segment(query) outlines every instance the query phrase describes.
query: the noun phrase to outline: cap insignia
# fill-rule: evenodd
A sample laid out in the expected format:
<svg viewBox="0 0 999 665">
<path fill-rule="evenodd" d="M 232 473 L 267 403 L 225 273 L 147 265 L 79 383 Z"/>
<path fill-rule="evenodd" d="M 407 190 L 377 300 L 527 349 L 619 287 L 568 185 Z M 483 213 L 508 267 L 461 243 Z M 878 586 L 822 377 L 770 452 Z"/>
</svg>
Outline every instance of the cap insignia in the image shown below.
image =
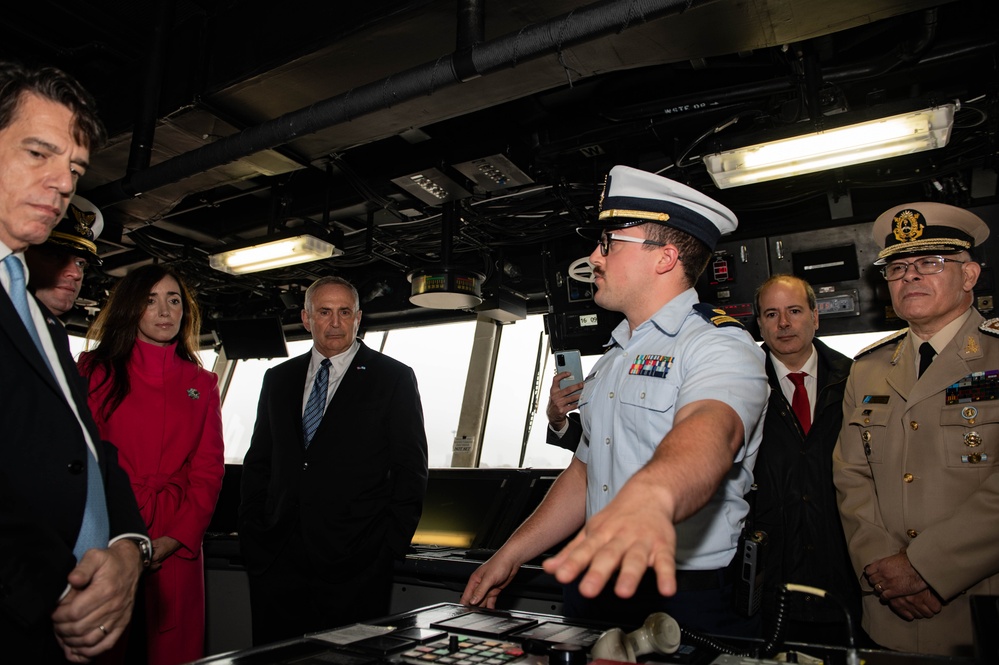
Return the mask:
<svg viewBox="0 0 999 665">
<path fill-rule="evenodd" d="M 69 214 L 73 216 L 74 229 L 76 233 L 86 239 L 93 240 L 94 238 L 92 227 L 96 220 L 96 213 L 83 210 L 71 204 L 68 209 Z"/>
<path fill-rule="evenodd" d="M 901 242 L 910 242 L 916 240 L 922 236 L 925 225 L 922 214 L 917 211 L 909 209 L 906 209 L 899 212 L 893 219 L 893 230 L 895 239 Z"/>
<path fill-rule="evenodd" d="M 605 176 L 602 189 L 600 195 L 598 203 L 598 210 L 602 210 L 604 200 L 607 194 L 610 183 L 610 175 L 609 173 Z"/>
</svg>

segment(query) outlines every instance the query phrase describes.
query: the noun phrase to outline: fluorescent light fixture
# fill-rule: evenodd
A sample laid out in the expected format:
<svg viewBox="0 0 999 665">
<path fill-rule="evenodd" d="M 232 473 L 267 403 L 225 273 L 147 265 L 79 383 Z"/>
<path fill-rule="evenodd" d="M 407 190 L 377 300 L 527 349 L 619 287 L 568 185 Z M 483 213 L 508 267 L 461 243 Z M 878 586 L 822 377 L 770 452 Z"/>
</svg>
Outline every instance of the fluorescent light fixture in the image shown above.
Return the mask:
<svg viewBox="0 0 999 665">
<path fill-rule="evenodd" d="M 704 156 L 703 160 L 716 186 L 722 189 L 809 173 L 934 149 L 947 145 L 953 124 L 955 105 L 950 104 L 786 139 L 772 141 Z"/>
<path fill-rule="evenodd" d="M 262 242 L 247 247 L 228 250 L 210 256 L 209 261 L 211 268 L 235 275 L 257 272 L 325 259 L 344 254 L 343 250 L 335 247 L 332 243 L 307 234 L 284 237 Z"/>
</svg>

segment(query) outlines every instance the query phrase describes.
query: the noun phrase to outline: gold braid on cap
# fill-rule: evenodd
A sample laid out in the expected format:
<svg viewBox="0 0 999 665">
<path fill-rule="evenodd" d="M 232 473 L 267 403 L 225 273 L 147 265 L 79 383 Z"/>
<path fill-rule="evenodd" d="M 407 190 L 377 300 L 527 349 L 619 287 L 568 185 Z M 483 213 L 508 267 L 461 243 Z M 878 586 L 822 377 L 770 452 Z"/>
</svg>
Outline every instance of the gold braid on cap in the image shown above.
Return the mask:
<svg viewBox="0 0 999 665">
<path fill-rule="evenodd" d="M 952 238 L 928 238 L 899 243 L 890 246 L 880 251 L 878 255 L 878 259 L 883 259 L 889 256 L 902 252 L 911 253 L 920 251 L 920 249 L 942 251 L 958 251 L 970 249 L 972 245 L 971 242 Z M 961 248 L 951 250 L 951 247 Z"/>
<path fill-rule="evenodd" d="M 624 210 L 613 209 L 609 210 L 600 211 L 598 219 L 602 220 L 610 218 L 622 217 L 647 220 L 661 222 L 665 222 L 670 219 L 670 215 L 663 212 L 655 212 L 636 210 Z"/>
<path fill-rule="evenodd" d="M 92 252 L 96 255 L 97 253 L 97 245 L 94 243 L 84 238 L 60 232 L 53 230 L 49 236 L 49 240 L 53 239 L 62 240 L 72 244 L 77 245 Z"/>
</svg>

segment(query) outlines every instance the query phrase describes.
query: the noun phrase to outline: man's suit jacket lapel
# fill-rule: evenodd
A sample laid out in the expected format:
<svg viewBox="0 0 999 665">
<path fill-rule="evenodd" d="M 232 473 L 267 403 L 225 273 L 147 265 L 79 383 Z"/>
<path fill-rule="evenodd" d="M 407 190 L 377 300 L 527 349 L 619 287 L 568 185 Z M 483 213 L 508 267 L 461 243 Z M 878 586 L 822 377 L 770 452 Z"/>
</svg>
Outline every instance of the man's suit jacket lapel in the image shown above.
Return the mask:
<svg viewBox="0 0 999 665">
<path fill-rule="evenodd" d="M 328 404 L 322 420 L 314 436 L 313 443 L 309 446 L 335 440 L 334 422 L 337 418 L 335 413 L 349 407 L 355 397 L 359 382 L 364 381 L 366 364 L 373 358 L 373 352 L 364 343 L 359 341 L 359 348 L 352 361 L 344 371 L 336 391 Z"/>
<path fill-rule="evenodd" d="M 304 451 L 304 434 L 302 426 L 303 406 L 303 396 L 308 375 L 312 352 L 311 349 L 305 354 L 287 362 L 289 371 L 284 385 L 279 387 L 284 394 L 278 396 L 279 404 L 284 404 L 282 408 L 275 409 L 277 414 L 289 414 L 288 422 L 285 426 L 288 430 L 296 432 L 299 449 Z"/>
<path fill-rule="evenodd" d="M 0 326 L 5 334 L 9 337 L 15 353 L 21 354 L 44 382 L 53 390 L 61 395 L 62 392 L 41 354 L 25 328 L 24 324 L 12 303 L 5 289 L 0 288 Z"/>
<path fill-rule="evenodd" d="M 80 375 L 69 349 L 68 336 L 62 324 L 39 302 L 38 304 L 45 319 L 50 337 L 81 421 L 88 430 L 91 439 L 97 447 L 100 437 L 90 413 L 87 396 L 87 384 Z M 3 332 L 9 336 L 14 346 L 14 352 L 24 356 L 46 386 L 54 392 L 69 407 L 62 389 L 24 327 L 23 323 L 4 289 L 0 287 L 0 326 Z M 103 466 L 103 455 L 98 455 Z"/>
</svg>

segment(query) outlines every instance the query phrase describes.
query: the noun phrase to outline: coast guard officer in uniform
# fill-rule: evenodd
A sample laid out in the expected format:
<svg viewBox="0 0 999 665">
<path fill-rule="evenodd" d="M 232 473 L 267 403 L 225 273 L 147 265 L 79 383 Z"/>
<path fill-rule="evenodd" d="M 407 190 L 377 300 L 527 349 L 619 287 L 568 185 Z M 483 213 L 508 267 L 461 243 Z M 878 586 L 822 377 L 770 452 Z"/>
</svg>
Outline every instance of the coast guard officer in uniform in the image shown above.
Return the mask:
<svg viewBox="0 0 999 665">
<path fill-rule="evenodd" d="M 613 333 L 607 350 L 587 378 L 579 402 L 582 433 L 575 456 L 536 511 L 495 555 L 471 575 L 461 602 L 494 608 L 497 595 L 512 579 L 520 565 L 579 531 L 575 539 L 544 567 L 566 586 L 565 614 L 638 626 L 651 611 L 667 611 L 683 626 L 719 634 L 751 634 L 757 626 L 733 612 L 731 568 L 748 505 L 744 498 L 750 487 L 768 393 L 763 353 L 736 320 L 699 302 L 693 287 L 720 236 L 737 228 L 733 213 L 712 199 L 680 183 L 629 167 L 617 166 L 610 171 L 594 230 L 600 245 L 589 256 L 594 267 L 597 305 L 626 315 Z"/>
<path fill-rule="evenodd" d="M 922 653 L 971 655 L 973 637 L 969 601 L 971 594 L 999 594 L 999 360 L 999 320 L 986 321 L 973 307 L 973 290 L 981 271 L 971 252 L 989 236 L 985 221 L 965 209 L 922 201 L 894 207 L 878 217 L 873 228 L 874 241 L 883 247 L 875 264 L 882 266 L 896 314 L 910 325 L 858 354 L 845 389 L 843 427 L 834 452 L 834 480 L 851 559 L 863 589 L 863 626 L 874 641 L 886 648 Z"/>
<path fill-rule="evenodd" d="M 71 310 L 80 294 L 86 269 L 90 265 L 101 266 L 102 262 L 97 252 L 96 240 L 103 228 L 103 216 L 99 209 L 83 197 L 74 195 L 63 218 L 43 244 L 30 246 L 23 254 L 31 275 L 31 283 L 27 286 L 43 304 L 56 316 L 62 316 Z"/>
</svg>

